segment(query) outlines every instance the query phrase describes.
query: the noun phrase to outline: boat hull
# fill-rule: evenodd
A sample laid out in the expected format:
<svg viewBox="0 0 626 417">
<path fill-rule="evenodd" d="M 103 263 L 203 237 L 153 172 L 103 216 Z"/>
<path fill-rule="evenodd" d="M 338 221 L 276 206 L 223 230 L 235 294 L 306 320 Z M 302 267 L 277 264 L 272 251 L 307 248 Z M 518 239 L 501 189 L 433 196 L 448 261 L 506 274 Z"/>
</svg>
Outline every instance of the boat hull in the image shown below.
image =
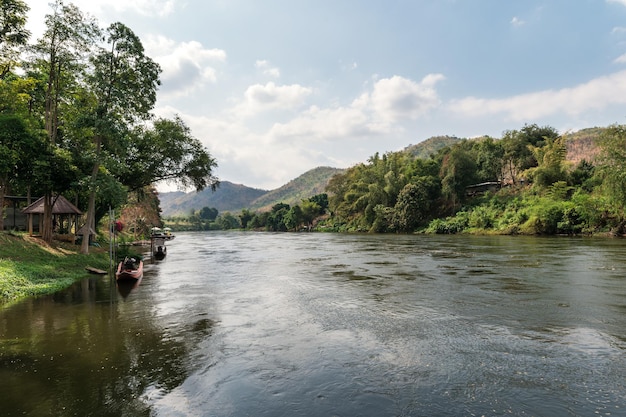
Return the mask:
<svg viewBox="0 0 626 417">
<path fill-rule="evenodd" d="M 125 268 L 124 262 L 120 262 L 117 269 L 116 274 L 116 281 L 137 281 L 141 279 L 143 275 L 143 261 L 139 261 L 137 268 L 133 269 Z"/>
</svg>

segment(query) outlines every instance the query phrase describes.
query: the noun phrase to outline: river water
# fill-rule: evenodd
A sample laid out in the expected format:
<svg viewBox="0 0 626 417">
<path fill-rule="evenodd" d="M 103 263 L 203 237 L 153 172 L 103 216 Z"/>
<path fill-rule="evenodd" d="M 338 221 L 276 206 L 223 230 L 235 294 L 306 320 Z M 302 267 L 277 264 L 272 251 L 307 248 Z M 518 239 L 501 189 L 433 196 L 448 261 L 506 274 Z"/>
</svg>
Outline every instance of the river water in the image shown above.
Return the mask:
<svg viewBox="0 0 626 417">
<path fill-rule="evenodd" d="M 606 239 L 449 236 L 424 236 L 207 232 L 179 234 L 169 245 L 166 259 L 147 264 L 144 278 L 137 288 L 119 288 L 106 277 L 90 278 L 54 296 L 28 300 L 0 310 L 0 416 L 548 416 L 626 416 L 626 240 Z"/>
</svg>

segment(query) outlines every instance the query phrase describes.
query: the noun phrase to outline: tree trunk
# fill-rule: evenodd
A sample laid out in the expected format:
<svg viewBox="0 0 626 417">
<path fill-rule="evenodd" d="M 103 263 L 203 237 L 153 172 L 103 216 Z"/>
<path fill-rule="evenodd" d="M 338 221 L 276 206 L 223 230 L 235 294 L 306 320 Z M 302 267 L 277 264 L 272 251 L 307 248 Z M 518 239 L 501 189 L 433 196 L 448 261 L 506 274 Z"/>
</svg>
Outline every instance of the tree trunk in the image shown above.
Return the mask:
<svg viewBox="0 0 626 417">
<path fill-rule="evenodd" d="M 95 221 L 95 200 L 96 194 L 95 190 L 91 190 L 89 196 L 87 215 L 86 221 L 83 230 L 83 236 L 81 246 L 81 254 L 89 254 L 89 246 L 90 240 L 91 230 L 93 230 L 93 225 Z"/>
<path fill-rule="evenodd" d="M 28 232 L 32 237 L 33 231 L 33 215 L 29 213 L 28 218 Z M 27 206 L 30 206 L 31 202 L 31 188 L 30 184 L 27 188 Z"/>
<path fill-rule="evenodd" d="M 92 171 L 88 205 L 87 216 L 85 226 L 83 230 L 83 237 L 81 245 L 81 254 L 89 254 L 89 243 L 90 233 L 92 229 L 95 230 L 95 214 L 96 186 L 96 181 L 99 170 L 99 160 L 101 144 L 101 140 L 98 135 L 94 140 L 96 148 L 96 154 Z"/>
<path fill-rule="evenodd" d="M 4 200 L 6 189 L 7 187 L 2 183 L 0 183 L 0 231 L 4 230 Z"/>
<path fill-rule="evenodd" d="M 46 192 L 44 196 L 44 206 L 43 221 L 43 225 L 41 233 L 42 235 L 42 239 L 49 244 L 52 240 L 52 197 L 50 192 Z"/>
</svg>

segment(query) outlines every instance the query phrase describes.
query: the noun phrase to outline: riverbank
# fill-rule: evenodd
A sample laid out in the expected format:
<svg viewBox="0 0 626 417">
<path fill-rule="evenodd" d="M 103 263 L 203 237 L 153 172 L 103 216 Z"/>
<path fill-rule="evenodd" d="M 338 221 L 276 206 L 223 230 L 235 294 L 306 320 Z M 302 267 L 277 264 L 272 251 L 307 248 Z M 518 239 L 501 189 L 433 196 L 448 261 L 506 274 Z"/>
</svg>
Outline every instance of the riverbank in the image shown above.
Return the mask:
<svg viewBox="0 0 626 417">
<path fill-rule="evenodd" d="M 20 233 L 0 232 L 0 306 L 8 304 L 30 296 L 37 296 L 50 294 L 67 287 L 73 283 L 88 276 L 87 266 L 105 270 L 109 269 L 109 256 L 107 250 L 102 248 L 91 248 L 88 256 L 79 253 L 80 247 L 66 242 L 55 241 L 51 244 L 44 243 L 41 239 Z"/>
</svg>

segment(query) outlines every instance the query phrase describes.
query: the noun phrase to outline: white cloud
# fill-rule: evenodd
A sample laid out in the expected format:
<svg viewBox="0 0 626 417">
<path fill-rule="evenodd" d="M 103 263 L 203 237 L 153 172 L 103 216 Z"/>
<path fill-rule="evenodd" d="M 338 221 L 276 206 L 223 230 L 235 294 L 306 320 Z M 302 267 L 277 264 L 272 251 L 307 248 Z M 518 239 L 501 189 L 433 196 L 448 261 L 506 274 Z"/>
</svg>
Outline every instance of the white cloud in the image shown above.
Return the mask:
<svg viewBox="0 0 626 417">
<path fill-rule="evenodd" d="M 621 64 L 626 63 L 626 54 L 623 54 L 614 60 L 614 63 L 619 63 Z"/>
<path fill-rule="evenodd" d="M 286 85 L 277 85 L 273 82 L 269 82 L 264 85 L 256 84 L 248 87 L 244 94 L 244 102 L 231 111 L 236 116 L 245 117 L 255 115 L 262 112 L 270 110 L 296 110 L 304 104 L 307 97 L 311 95 L 313 91 L 311 88 L 305 87 L 298 84 Z"/>
<path fill-rule="evenodd" d="M 99 13 L 108 8 L 112 9 L 117 13 L 132 11 L 145 16 L 155 16 L 162 17 L 171 14 L 175 9 L 177 4 L 181 2 L 177 0 L 107 0 L 73 0 L 73 3 L 77 5 L 81 10 L 87 11 L 93 13 Z"/>
<path fill-rule="evenodd" d="M 441 103 L 435 88 L 435 84 L 446 78 L 440 74 L 430 74 L 423 79 L 421 83 L 416 83 L 415 81 L 398 76 L 394 76 L 390 78 L 382 79 L 376 82 L 370 97 L 371 107 L 382 120 L 389 122 L 398 121 L 402 119 L 415 119 L 426 114 L 430 110 L 436 107 Z"/>
<path fill-rule="evenodd" d="M 378 136 L 403 129 L 400 122 L 407 119 L 414 120 L 424 115 L 429 111 L 439 105 L 440 101 L 434 88 L 435 84 L 445 78 L 439 74 L 432 74 L 427 76 L 419 83 L 397 76 L 377 81 L 372 88 L 371 92 L 364 93 L 347 106 L 338 106 L 323 108 L 313 106 L 295 118 L 283 123 L 275 123 L 269 134 L 277 141 L 296 138 L 303 138 L 320 141 L 333 140 L 333 141 L 357 138 L 363 139 L 369 137 Z"/>
<path fill-rule="evenodd" d="M 626 0 L 605 0 L 609 3 L 616 3 L 626 6 Z"/>
<path fill-rule="evenodd" d="M 522 20 L 517 17 L 513 17 L 510 22 L 512 26 L 517 27 L 523 26 L 525 23 L 526 22 Z"/>
<path fill-rule="evenodd" d="M 276 67 L 271 66 L 268 60 L 257 60 L 255 63 L 255 67 L 262 70 L 263 74 L 266 75 L 270 76 L 274 78 L 279 78 L 280 76 L 280 69 Z"/>
<path fill-rule="evenodd" d="M 587 111 L 602 109 L 612 104 L 626 104 L 626 71 L 621 71 L 610 75 L 598 78 L 571 88 L 566 88 L 558 90 L 549 90 L 525 94 L 502 99 L 484 99 L 472 97 L 451 101 L 449 108 L 456 113 L 460 113 L 468 117 L 476 117 L 503 114 L 509 120 L 514 121 L 533 120 L 560 113 L 564 113 L 573 116 L 580 115 Z"/>
<path fill-rule="evenodd" d="M 275 123 L 268 135 L 275 140 L 281 142 L 292 139 L 303 138 L 313 141 L 340 140 L 356 136 L 365 137 L 378 133 L 377 128 L 371 121 L 363 110 L 355 106 L 330 108 L 321 108 L 313 106 L 297 117 L 285 123 Z"/>
<path fill-rule="evenodd" d="M 163 72 L 161 76 L 162 85 L 161 89 L 165 94 L 180 95 L 186 95 L 207 83 L 217 81 L 217 71 L 212 65 L 226 60 L 226 52 L 220 49 L 206 49 L 200 43 L 195 41 L 178 43 L 162 36 L 149 36 L 143 43 L 149 56 L 161 65 Z"/>
</svg>

